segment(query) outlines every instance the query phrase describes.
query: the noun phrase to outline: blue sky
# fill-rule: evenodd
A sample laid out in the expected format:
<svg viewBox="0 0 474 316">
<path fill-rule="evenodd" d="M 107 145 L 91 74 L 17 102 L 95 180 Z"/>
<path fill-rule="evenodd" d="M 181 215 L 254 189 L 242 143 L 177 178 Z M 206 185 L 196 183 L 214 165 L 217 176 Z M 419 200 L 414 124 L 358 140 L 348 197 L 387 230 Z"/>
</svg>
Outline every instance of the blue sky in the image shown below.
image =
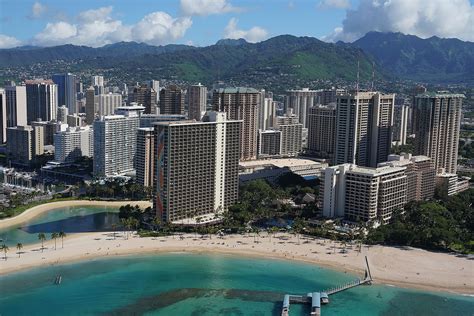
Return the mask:
<svg viewBox="0 0 474 316">
<path fill-rule="evenodd" d="M 435 35 L 442 37 L 453 37 L 474 41 L 474 0 L 265 0 L 122 0 L 118 1 L 104 0 L 0 0 L 0 48 L 5 48 L 29 44 L 47 46 L 69 43 L 92 46 L 98 46 L 123 40 L 143 42 L 155 45 L 174 43 L 187 43 L 199 46 L 211 45 L 221 38 L 237 38 L 242 37 L 254 43 L 281 34 L 290 34 L 300 36 L 312 36 L 328 41 L 344 40 L 352 41 L 362 36 L 368 31 L 399 31 L 424 37 Z M 440 17 L 447 13 L 457 18 L 453 20 Z"/>
</svg>

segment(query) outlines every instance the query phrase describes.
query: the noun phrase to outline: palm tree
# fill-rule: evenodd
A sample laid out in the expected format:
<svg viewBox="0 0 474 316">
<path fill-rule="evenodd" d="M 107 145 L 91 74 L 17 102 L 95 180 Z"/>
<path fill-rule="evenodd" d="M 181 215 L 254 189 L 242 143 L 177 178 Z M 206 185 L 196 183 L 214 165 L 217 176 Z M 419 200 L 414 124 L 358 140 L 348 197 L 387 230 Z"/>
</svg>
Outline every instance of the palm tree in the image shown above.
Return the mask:
<svg viewBox="0 0 474 316">
<path fill-rule="evenodd" d="M 160 226 L 162 223 L 161 218 L 158 216 L 157 216 L 153 219 L 153 223 L 156 227 L 156 228 L 160 227 Z"/>
<path fill-rule="evenodd" d="M 17 243 L 16 247 L 16 249 L 17 247 L 19 258 L 21 254 L 21 250 L 23 247 L 22 243 Z"/>
<path fill-rule="evenodd" d="M 125 218 L 121 218 L 121 222 L 123 230 L 124 236 L 125 239 L 126 233 L 127 219 Z"/>
<path fill-rule="evenodd" d="M 304 228 L 304 223 L 302 219 L 298 217 L 298 218 L 295 219 L 292 226 L 294 232 L 297 236 L 298 240 L 298 244 L 300 244 L 300 234 L 301 232 Z"/>
<path fill-rule="evenodd" d="M 115 241 L 116 238 L 116 230 L 117 224 L 113 223 L 111 226 L 113 230 L 113 237 Z"/>
<path fill-rule="evenodd" d="M 270 229 L 271 235 L 271 237 L 274 237 L 275 235 L 279 230 L 276 226 L 272 226 Z M 271 242 L 271 239 L 270 240 Z"/>
<path fill-rule="evenodd" d="M 9 249 L 9 247 L 4 244 L 1 246 L 0 247 L 0 251 L 1 249 L 4 253 L 4 259 L 7 260 L 7 253 Z"/>
<path fill-rule="evenodd" d="M 201 217 L 197 217 L 196 220 L 195 231 L 196 239 L 197 237 L 198 228 L 201 222 L 202 222 L 202 218 Z"/>
<path fill-rule="evenodd" d="M 54 232 L 51 234 L 51 239 L 54 239 L 55 245 L 55 250 L 57 249 L 56 244 L 58 236 L 58 233 Z"/>
<path fill-rule="evenodd" d="M 58 234 L 58 237 L 62 238 L 61 239 L 62 245 L 62 249 L 64 244 L 63 242 L 65 237 L 66 237 L 66 233 L 62 231 L 61 230 Z"/>
<path fill-rule="evenodd" d="M 41 249 L 43 253 L 44 247 L 44 242 L 46 239 L 46 237 L 44 233 L 39 233 L 38 236 L 38 238 L 41 242 Z"/>
</svg>

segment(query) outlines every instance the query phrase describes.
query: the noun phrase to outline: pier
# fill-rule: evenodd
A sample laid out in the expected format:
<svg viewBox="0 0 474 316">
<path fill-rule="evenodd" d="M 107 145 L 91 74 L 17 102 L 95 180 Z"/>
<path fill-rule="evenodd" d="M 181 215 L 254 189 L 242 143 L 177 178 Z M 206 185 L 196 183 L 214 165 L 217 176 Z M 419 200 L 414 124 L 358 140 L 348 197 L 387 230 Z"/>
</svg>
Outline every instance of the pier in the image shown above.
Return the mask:
<svg viewBox="0 0 474 316">
<path fill-rule="evenodd" d="M 365 257 L 366 267 L 365 276 L 363 280 L 359 279 L 359 278 L 347 283 L 334 287 L 321 291 L 312 292 L 305 295 L 297 295 L 287 294 L 284 296 L 281 316 L 289 316 L 290 308 L 290 303 L 307 304 L 311 304 L 311 309 L 310 316 L 321 316 L 321 304 L 329 304 L 329 295 L 333 295 L 346 290 L 362 285 L 370 285 L 372 282 L 372 278 L 368 261 L 367 257 Z"/>
<path fill-rule="evenodd" d="M 61 275 L 57 275 L 55 278 L 54 283 L 56 285 L 60 285 L 62 281 L 62 277 Z"/>
</svg>

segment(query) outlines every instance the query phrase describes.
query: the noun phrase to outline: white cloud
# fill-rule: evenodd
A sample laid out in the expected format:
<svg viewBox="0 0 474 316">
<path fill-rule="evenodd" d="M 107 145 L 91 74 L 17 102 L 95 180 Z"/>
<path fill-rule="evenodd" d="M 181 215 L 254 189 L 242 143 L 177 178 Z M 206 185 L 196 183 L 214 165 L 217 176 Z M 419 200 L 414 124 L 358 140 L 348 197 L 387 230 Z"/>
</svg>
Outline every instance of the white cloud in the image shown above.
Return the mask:
<svg viewBox="0 0 474 316">
<path fill-rule="evenodd" d="M 49 46 L 63 44 L 68 44 L 83 45 L 97 47 L 121 41 L 132 41 L 143 42 L 154 45 L 165 44 L 175 41 L 183 36 L 192 23 L 190 17 L 174 18 L 164 12 L 153 12 L 147 15 L 135 24 L 129 25 L 124 25 L 121 20 L 112 18 L 113 7 L 109 6 L 91 10 L 84 11 L 79 13 L 74 23 L 64 22 L 64 21 L 47 24 L 44 30 L 37 34 L 33 40 L 34 45 Z"/>
<path fill-rule="evenodd" d="M 10 48 L 19 46 L 21 43 L 22 42 L 17 39 L 3 34 L 0 34 L 0 49 Z"/>
<path fill-rule="evenodd" d="M 346 9 L 350 8 L 351 5 L 349 0 L 321 0 L 317 6 L 318 8 L 323 9 Z"/>
<path fill-rule="evenodd" d="M 58 22 L 54 23 L 48 23 L 43 31 L 35 36 L 34 40 L 34 44 L 49 46 L 62 44 L 73 43 L 73 39 L 77 34 L 77 26 L 73 25 L 66 22 Z"/>
<path fill-rule="evenodd" d="M 469 0 L 432 0 L 428 1 L 422 0 L 361 0 L 359 5 L 356 9 L 347 11 L 342 27 L 335 29 L 333 33 L 323 38 L 324 40 L 335 41 L 342 40 L 347 42 L 351 42 L 361 37 L 370 31 L 391 32 L 400 32 L 415 35 L 424 38 L 435 36 L 450 38 L 455 37 L 463 40 L 474 41 L 474 7 Z"/>
<path fill-rule="evenodd" d="M 111 19 L 110 15 L 113 11 L 113 7 L 111 6 L 106 6 L 108 7 L 103 7 L 96 9 L 92 9 L 84 11 L 79 13 L 78 17 L 81 22 L 86 23 L 92 23 L 96 21 L 104 19 L 105 20 L 109 20 Z"/>
<path fill-rule="evenodd" d="M 181 10 L 184 15 L 189 16 L 195 15 L 204 16 L 214 14 L 220 14 L 232 12 L 239 12 L 243 9 L 239 7 L 235 7 L 226 0 L 180 0 L 180 6 Z"/>
<path fill-rule="evenodd" d="M 268 34 L 267 30 L 257 26 L 251 28 L 251 29 L 247 30 L 237 29 L 238 20 L 235 18 L 231 18 L 224 30 L 224 38 L 234 39 L 238 39 L 243 38 L 249 42 L 255 43 L 263 40 L 267 38 Z"/>
<path fill-rule="evenodd" d="M 132 38 L 137 41 L 156 45 L 165 43 L 176 40 L 183 37 L 188 28 L 192 25 L 192 20 L 188 17 L 178 18 L 174 18 L 164 12 L 154 12 L 147 15 L 132 28 Z"/>
<path fill-rule="evenodd" d="M 35 2 L 32 7 L 31 15 L 28 17 L 36 19 L 42 17 L 45 12 L 47 11 L 47 7 L 39 2 Z"/>
</svg>

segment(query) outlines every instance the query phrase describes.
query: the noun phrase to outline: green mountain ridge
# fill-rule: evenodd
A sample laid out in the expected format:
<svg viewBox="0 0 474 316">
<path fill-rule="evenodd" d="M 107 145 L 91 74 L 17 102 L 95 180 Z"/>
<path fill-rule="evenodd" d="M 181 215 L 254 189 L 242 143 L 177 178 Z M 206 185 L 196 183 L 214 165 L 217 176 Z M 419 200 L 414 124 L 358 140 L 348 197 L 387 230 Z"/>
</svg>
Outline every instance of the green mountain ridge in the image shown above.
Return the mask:
<svg viewBox="0 0 474 316">
<path fill-rule="evenodd" d="M 160 78 L 211 83 L 217 80 L 225 80 L 229 83 L 249 82 L 264 86 L 268 84 L 275 86 L 297 86 L 320 80 L 355 82 L 357 75 L 357 65 L 359 61 L 361 81 L 369 81 L 372 73 L 372 65 L 375 64 L 376 79 L 405 79 L 433 83 L 474 83 L 474 43 L 451 39 L 442 39 L 435 37 L 424 39 L 399 33 L 387 33 L 371 32 L 353 43 L 327 43 L 312 37 L 299 37 L 288 35 L 280 35 L 258 43 L 249 43 L 242 39 L 236 40 L 220 40 L 214 45 L 203 47 L 196 47 L 184 45 L 153 46 L 141 43 L 129 42 L 116 43 L 97 48 L 69 45 L 43 48 L 35 47 L 28 47 L 0 50 L 0 68 L 21 67 L 40 63 L 52 63 L 62 60 L 73 72 L 88 69 L 97 69 L 120 77 L 124 74 L 133 74 L 131 79 L 138 80 L 158 73 Z"/>
<path fill-rule="evenodd" d="M 379 65 L 399 78 L 425 81 L 430 82 L 455 82 L 459 83 L 466 82 L 474 83 L 474 43 L 470 42 L 465 42 L 458 39 L 445 39 L 434 36 L 426 39 L 422 39 L 416 36 L 397 33 L 388 33 L 370 32 L 360 39 L 349 45 L 359 47 L 374 58 L 379 64 Z"/>
</svg>

